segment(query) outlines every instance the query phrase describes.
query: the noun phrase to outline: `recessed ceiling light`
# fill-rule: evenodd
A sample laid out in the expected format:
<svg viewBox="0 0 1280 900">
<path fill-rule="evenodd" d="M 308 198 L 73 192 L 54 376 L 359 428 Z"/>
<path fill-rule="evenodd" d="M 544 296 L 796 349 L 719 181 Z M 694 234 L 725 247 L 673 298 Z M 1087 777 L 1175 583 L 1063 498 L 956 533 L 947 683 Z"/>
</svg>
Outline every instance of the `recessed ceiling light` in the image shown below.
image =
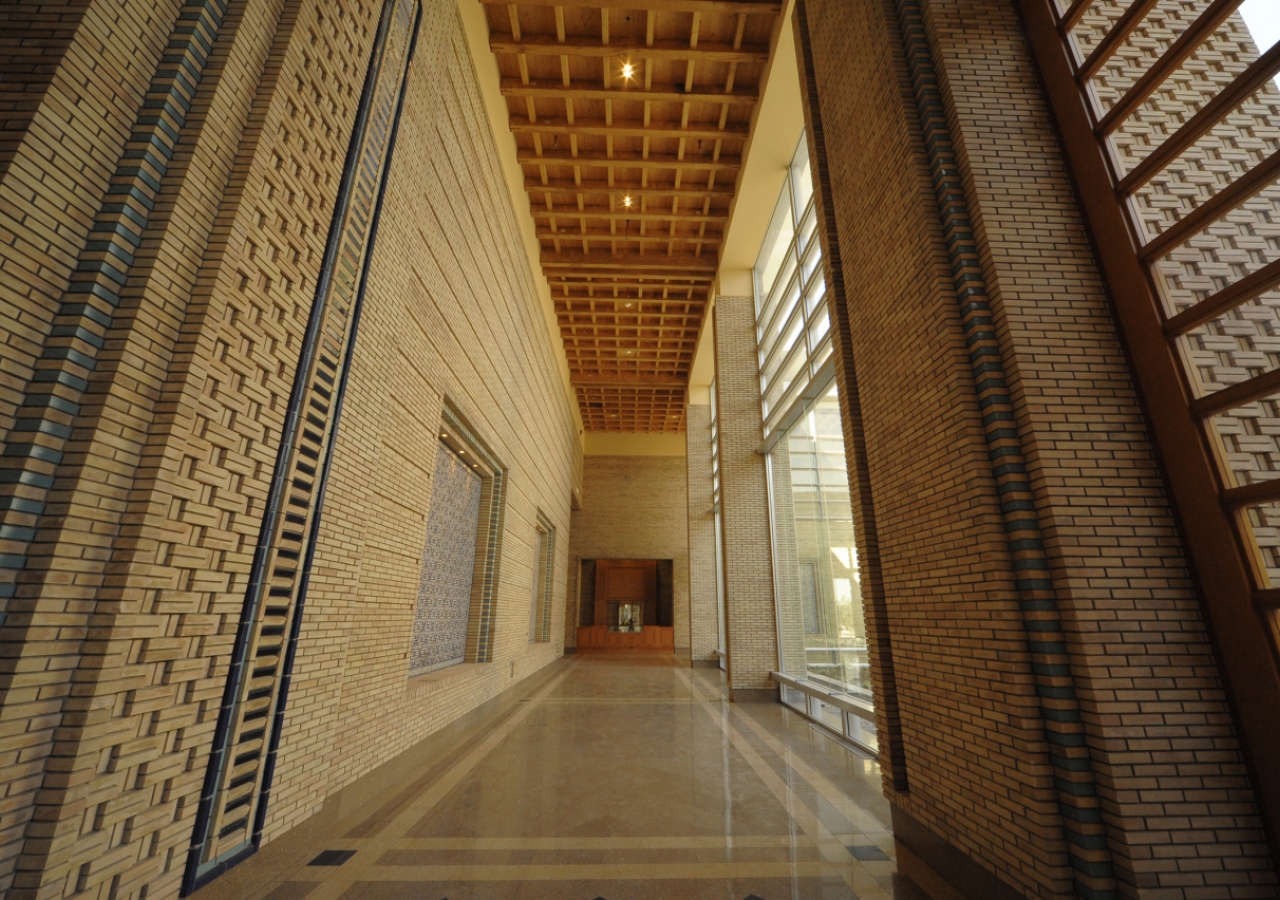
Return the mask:
<svg viewBox="0 0 1280 900">
<path fill-rule="evenodd" d="M 632 206 L 633 201 L 630 195 L 626 195 L 624 198 L 624 205 L 628 208 Z"/>
<path fill-rule="evenodd" d="M 634 303 L 628 302 L 624 304 L 626 308 L 632 308 L 633 304 Z"/>
<path fill-rule="evenodd" d="M 632 78 L 634 74 L 634 66 L 629 62 L 623 64 L 622 69 L 622 76 L 626 79 Z"/>
</svg>

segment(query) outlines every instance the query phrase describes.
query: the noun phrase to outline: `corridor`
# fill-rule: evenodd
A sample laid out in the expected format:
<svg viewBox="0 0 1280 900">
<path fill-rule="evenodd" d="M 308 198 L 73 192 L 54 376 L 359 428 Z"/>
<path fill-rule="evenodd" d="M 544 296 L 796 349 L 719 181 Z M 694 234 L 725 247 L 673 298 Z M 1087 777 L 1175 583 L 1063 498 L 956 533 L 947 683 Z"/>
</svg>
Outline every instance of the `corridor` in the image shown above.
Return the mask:
<svg viewBox="0 0 1280 900">
<path fill-rule="evenodd" d="M 321 811 L 195 895 L 198 900 L 333 900 L 337 898 L 421 898 L 425 900 L 676 900 L 843 900 L 916 897 L 895 873 L 894 845 L 877 762 L 854 753 L 779 703 L 728 703 L 718 669 L 680 667 L 671 657 L 568 655 L 331 797 Z"/>
</svg>

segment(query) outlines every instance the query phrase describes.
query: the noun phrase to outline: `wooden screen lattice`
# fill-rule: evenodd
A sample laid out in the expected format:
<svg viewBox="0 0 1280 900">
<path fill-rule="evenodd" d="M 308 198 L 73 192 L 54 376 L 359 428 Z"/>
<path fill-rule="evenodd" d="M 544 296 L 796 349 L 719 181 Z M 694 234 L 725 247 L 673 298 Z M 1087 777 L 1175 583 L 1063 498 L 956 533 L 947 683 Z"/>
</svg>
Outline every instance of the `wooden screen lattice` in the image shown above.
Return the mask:
<svg viewBox="0 0 1280 900">
<path fill-rule="evenodd" d="M 310 567 L 315 548 L 323 499 L 384 187 L 420 15 L 419 0 L 387 0 L 383 9 L 339 191 L 329 238 L 299 363 L 237 635 L 189 855 L 184 889 L 188 893 L 253 852 L 260 841 Z"/>
</svg>

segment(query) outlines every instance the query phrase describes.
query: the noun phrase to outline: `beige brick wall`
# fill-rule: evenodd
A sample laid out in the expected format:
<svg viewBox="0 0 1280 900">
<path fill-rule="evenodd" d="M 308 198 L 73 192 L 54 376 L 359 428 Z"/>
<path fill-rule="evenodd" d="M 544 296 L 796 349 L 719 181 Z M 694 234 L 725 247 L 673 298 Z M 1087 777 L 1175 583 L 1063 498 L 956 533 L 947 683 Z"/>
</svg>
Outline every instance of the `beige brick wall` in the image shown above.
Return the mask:
<svg viewBox="0 0 1280 900">
<path fill-rule="evenodd" d="M 299 347 L 309 311 L 379 6 L 350 0 L 245 0 L 225 20 L 114 319 L 63 463 L 46 467 L 57 483 L 45 514 L 28 516 L 36 536 L 2 626 L 0 768 L 5 816 L 0 822 L 0 891 L 11 897 L 176 897 Z M 573 418 L 452 0 L 427 2 L 340 430 L 267 826 L 268 839 L 308 815 L 332 791 L 556 657 L 561 644 L 527 642 L 535 509 L 546 514 L 559 530 L 553 635 L 562 632 L 570 491 L 582 464 Z M 3 438 L 66 286 L 176 14 L 177 5 L 104 2 L 92 3 L 0 178 L 0 215 L 9 216 L 0 238 Z M 426 680 L 407 679 L 408 646 L 442 397 L 462 410 L 511 471 L 493 663 Z"/>
<path fill-rule="evenodd" d="M 573 511 L 569 550 L 569 593 L 564 625 L 566 646 L 575 646 L 582 559 L 673 559 L 674 598 L 673 607 L 674 640 L 678 655 L 687 656 L 690 646 L 690 595 L 689 536 L 685 458 L 678 456 L 587 456 L 584 461 L 582 508 Z"/>
<path fill-rule="evenodd" d="M 761 691 L 775 689 L 769 674 L 779 666 L 765 460 L 755 452 L 763 438 L 754 301 L 751 296 L 720 296 L 713 307 L 715 334 L 717 403 L 721 476 L 722 535 L 726 600 L 726 644 L 730 690 Z"/>
<path fill-rule="evenodd" d="M 718 643 L 716 603 L 717 597 L 711 454 L 710 406 L 703 404 L 691 404 L 686 409 L 687 432 L 688 537 L 690 596 L 690 655 L 693 660 L 714 660 Z"/>
</svg>

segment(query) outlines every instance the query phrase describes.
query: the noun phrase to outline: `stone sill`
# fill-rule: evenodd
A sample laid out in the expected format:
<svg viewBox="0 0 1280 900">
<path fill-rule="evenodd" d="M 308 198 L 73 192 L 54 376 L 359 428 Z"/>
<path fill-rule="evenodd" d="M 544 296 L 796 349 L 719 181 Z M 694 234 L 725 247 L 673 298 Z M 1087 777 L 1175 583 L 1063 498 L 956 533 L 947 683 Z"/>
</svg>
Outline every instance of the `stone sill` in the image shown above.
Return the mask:
<svg viewBox="0 0 1280 900">
<path fill-rule="evenodd" d="M 461 663 L 427 673 L 410 677 L 407 683 L 407 692 L 411 695 L 437 692 L 465 680 L 470 680 L 483 672 L 492 670 L 492 663 Z"/>
</svg>

